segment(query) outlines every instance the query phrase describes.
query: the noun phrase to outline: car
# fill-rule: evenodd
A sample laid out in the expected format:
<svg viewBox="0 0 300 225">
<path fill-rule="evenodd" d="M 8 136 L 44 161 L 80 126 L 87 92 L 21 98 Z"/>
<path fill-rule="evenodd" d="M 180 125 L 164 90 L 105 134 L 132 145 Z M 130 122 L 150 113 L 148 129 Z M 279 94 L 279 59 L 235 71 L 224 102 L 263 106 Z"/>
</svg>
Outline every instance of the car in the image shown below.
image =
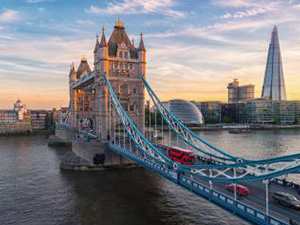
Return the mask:
<svg viewBox="0 0 300 225">
<path fill-rule="evenodd" d="M 294 208 L 298 210 L 300 210 L 300 200 L 297 199 L 297 198 L 290 194 L 283 192 L 276 192 L 272 194 L 272 199 L 277 203 L 279 203 L 286 206 Z"/>
<path fill-rule="evenodd" d="M 236 184 L 236 191 L 238 195 L 242 196 L 246 196 L 250 194 L 250 192 L 248 188 L 242 185 L 238 184 Z M 230 191 L 233 192 L 235 191 L 234 184 L 230 184 L 225 187 Z"/>
</svg>

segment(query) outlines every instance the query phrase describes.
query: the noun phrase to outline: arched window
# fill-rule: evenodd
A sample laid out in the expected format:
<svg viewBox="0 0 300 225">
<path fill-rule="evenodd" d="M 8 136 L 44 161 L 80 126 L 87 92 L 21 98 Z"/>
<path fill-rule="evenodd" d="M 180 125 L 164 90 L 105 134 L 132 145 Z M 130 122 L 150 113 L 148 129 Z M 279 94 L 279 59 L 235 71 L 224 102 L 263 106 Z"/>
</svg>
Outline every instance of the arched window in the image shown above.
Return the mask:
<svg viewBox="0 0 300 225">
<path fill-rule="evenodd" d="M 128 92 L 128 86 L 126 84 L 122 84 L 120 87 L 120 91 L 121 95 L 124 95 L 122 96 L 127 95 L 128 95 L 129 90 Z"/>
<path fill-rule="evenodd" d="M 119 53 L 119 58 L 123 58 L 123 52 L 121 50 Z"/>
<path fill-rule="evenodd" d="M 133 93 L 135 94 L 137 92 L 136 88 L 133 88 Z"/>
<path fill-rule="evenodd" d="M 129 58 L 128 57 L 128 52 L 126 50 L 124 55 L 125 59 Z"/>
</svg>

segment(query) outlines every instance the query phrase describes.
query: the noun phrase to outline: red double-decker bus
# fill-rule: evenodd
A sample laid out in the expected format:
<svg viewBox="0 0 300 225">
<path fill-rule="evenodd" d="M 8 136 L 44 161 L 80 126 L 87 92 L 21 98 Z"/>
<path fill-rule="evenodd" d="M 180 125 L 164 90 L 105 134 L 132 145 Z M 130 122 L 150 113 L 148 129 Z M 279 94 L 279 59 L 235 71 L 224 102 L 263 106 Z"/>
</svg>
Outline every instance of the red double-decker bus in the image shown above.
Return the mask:
<svg viewBox="0 0 300 225">
<path fill-rule="evenodd" d="M 164 149 L 166 152 L 168 157 L 173 161 L 179 162 L 180 164 L 185 165 L 193 165 L 195 164 L 195 160 L 196 158 L 193 152 L 193 151 L 188 150 L 177 147 L 169 146 L 158 144 L 157 146 L 160 148 Z"/>
</svg>

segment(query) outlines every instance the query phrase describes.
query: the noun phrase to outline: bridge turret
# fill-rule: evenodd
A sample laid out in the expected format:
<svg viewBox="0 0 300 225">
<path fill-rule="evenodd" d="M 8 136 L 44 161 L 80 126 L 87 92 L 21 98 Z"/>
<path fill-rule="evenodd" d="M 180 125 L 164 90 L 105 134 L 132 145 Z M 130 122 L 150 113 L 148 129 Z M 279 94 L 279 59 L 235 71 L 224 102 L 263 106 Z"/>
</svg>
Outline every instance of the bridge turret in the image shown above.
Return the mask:
<svg viewBox="0 0 300 225">
<path fill-rule="evenodd" d="M 76 72 L 74 65 L 74 62 L 71 62 L 70 66 L 69 79 L 69 83 L 71 84 L 75 82 L 76 82 L 77 79 Z"/>
<path fill-rule="evenodd" d="M 141 33 L 140 36 L 140 41 L 138 49 L 138 53 L 139 67 L 140 74 L 145 77 L 146 75 L 146 50 L 143 39 L 143 33 Z"/>
<path fill-rule="evenodd" d="M 71 122 L 73 128 L 75 128 L 77 126 L 76 122 L 77 108 L 77 100 L 76 102 L 77 96 L 77 90 L 73 89 L 73 85 L 77 80 L 77 73 L 74 66 L 74 62 L 73 61 L 70 65 L 69 80 L 69 95 L 70 101 L 69 105 L 71 114 L 69 118 L 69 122 Z"/>
<path fill-rule="evenodd" d="M 96 34 L 96 41 L 94 49 L 94 52 L 95 54 L 100 46 L 99 40 L 99 36 L 97 32 Z"/>
<path fill-rule="evenodd" d="M 98 73 L 103 74 L 104 72 L 108 72 L 107 70 L 108 64 L 107 66 L 108 54 L 108 46 L 106 40 L 104 26 L 102 29 L 102 34 L 100 42 L 97 46 L 98 37 L 96 41 L 97 48 L 95 45 L 94 58 L 94 64 L 95 72 L 99 75 Z"/>
</svg>

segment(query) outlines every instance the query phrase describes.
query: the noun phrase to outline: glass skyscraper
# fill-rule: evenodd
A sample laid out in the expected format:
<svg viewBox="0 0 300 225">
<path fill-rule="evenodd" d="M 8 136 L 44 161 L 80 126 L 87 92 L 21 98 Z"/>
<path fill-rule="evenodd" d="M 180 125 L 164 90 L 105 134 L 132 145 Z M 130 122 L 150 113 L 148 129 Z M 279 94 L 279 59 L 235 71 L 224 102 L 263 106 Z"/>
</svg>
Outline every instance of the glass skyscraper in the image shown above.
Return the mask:
<svg viewBox="0 0 300 225">
<path fill-rule="evenodd" d="M 265 73 L 264 84 L 263 83 L 262 96 L 263 98 L 267 97 L 272 100 L 286 100 L 286 92 L 285 87 L 283 70 L 282 63 L 280 48 L 278 35 L 278 31 L 276 26 L 274 26 L 274 28 L 272 32 L 271 41 L 269 45 L 268 55 Z"/>
</svg>

